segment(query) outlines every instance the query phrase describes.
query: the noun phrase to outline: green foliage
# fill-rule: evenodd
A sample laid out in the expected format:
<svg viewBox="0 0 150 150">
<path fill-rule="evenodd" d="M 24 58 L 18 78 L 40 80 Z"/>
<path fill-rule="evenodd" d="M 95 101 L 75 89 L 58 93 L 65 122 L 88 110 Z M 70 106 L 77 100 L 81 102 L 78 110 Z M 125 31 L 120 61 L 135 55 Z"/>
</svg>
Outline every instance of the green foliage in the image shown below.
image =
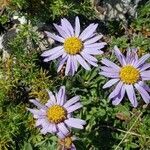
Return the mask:
<svg viewBox="0 0 150 150">
<path fill-rule="evenodd" d="M 6 15 L 2 15 L 1 17 L 0 15 L 0 20 L 1 24 L 6 24 L 4 23 L 8 22 L 8 16 Z"/>
<path fill-rule="evenodd" d="M 116 45 L 120 48 L 121 48 L 122 51 L 125 51 L 128 46 L 129 48 L 128 37 L 126 35 L 125 36 L 119 37 L 115 38 L 117 37 L 112 36 L 112 40 L 111 38 L 112 42 L 110 44 L 111 49 L 112 48 Z"/>
<path fill-rule="evenodd" d="M 25 15 L 28 14 L 27 17 L 32 19 L 33 22 L 42 21 L 47 22 L 45 21 L 50 21 L 56 19 L 60 17 L 69 16 L 83 15 L 87 17 L 89 17 L 89 19 L 94 18 L 96 18 L 96 16 L 94 12 L 94 10 L 91 6 L 91 4 L 90 0 L 77 0 L 79 1 L 71 0 L 47 0 L 43 1 L 31 0 L 30 1 L 26 0 L 12 0 L 10 7 L 12 11 L 16 10 L 20 11 Z M 22 9 L 24 11 L 21 11 Z"/>
<path fill-rule="evenodd" d="M 78 138 L 75 142 L 77 149 L 82 150 L 86 149 L 93 150 L 129 150 L 140 149 L 146 150 L 150 149 L 150 129 L 149 106 L 143 104 L 142 100 L 138 96 L 139 106 L 137 109 L 131 107 L 129 100 L 125 99 L 121 105 L 113 106 L 108 100 L 108 96 L 111 90 L 112 89 L 103 90 L 102 87 L 106 81 L 106 79 L 98 74 L 99 68 L 89 71 L 79 68 L 77 73 L 72 77 L 65 77 L 63 70 L 59 75 L 56 71 L 56 63 L 55 61 L 49 64 L 43 62 L 40 57 L 41 53 L 40 44 L 43 40 L 40 35 L 40 33 L 35 26 L 41 21 L 45 22 L 50 21 L 52 22 L 65 16 L 72 18 L 77 15 L 82 16 L 86 21 L 82 20 L 82 24 L 86 24 L 90 19 L 95 19 L 95 15 L 90 0 L 82 0 L 78 1 L 72 0 L 47 0 L 43 1 L 13 0 L 0 19 L 1 24 L 5 26 L 10 18 L 11 14 L 25 15 L 27 19 L 27 23 L 22 25 L 17 25 L 17 32 L 13 39 L 9 40 L 6 49 L 10 56 L 5 60 L 1 59 L 3 54 L 1 54 L 0 66 L 0 149 L 5 150 L 48 150 L 46 149 L 53 150 L 57 149 L 58 143 L 56 137 L 50 134 L 48 135 L 42 135 L 37 127 L 35 129 L 35 121 L 30 113 L 25 109 L 28 107 L 33 107 L 33 105 L 29 103 L 29 98 L 39 98 L 43 104 L 48 100 L 46 89 L 49 89 L 53 91 L 58 90 L 61 85 L 65 85 L 68 97 L 69 98 L 76 95 L 80 96 L 83 107 L 82 109 L 74 113 L 74 115 L 86 120 L 88 124 L 84 130 L 80 131 L 74 129 L 73 132 Z M 124 52 L 129 46 L 134 47 L 138 47 L 144 53 L 148 53 L 150 45 L 147 37 L 142 31 L 143 27 L 148 28 L 149 21 L 148 17 L 150 4 L 148 3 L 138 10 L 138 18 L 132 21 L 131 26 L 135 28 L 132 35 L 122 29 L 122 25 L 113 21 L 106 24 L 106 28 L 110 31 L 108 34 L 104 33 L 105 37 L 104 40 L 108 39 L 108 48 L 103 51 L 107 52 L 103 56 L 115 61 L 114 57 L 112 55 L 112 48 L 116 45 Z M 101 60 L 100 56 L 97 60 Z M 98 30 L 101 30 L 101 25 Z"/>
<path fill-rule="evenodd" d="M 148 19 L 150 16 L 150 1 L 149 1 L 145 4 L 144 8 L 143 6 L 139 9 L 138 14 L 138 16 L 136 20 L 132 23 L 133 27 L 137 29 L 138 30 L 142 30 L 143 27 L 149 29 L 150 27 L 150 20 Z"/>
<path fill-rule="evenodd" d="M 132 46 L 139 48 L 144 49 L 146 53 L 147 51 L 148 53 L 150 45 L 149 40 L 150 39 L 146 38 L 139 34 L 140 35 L 135 35 L 132 40 L 131 46 L 134 47 Z"/>
</svg>

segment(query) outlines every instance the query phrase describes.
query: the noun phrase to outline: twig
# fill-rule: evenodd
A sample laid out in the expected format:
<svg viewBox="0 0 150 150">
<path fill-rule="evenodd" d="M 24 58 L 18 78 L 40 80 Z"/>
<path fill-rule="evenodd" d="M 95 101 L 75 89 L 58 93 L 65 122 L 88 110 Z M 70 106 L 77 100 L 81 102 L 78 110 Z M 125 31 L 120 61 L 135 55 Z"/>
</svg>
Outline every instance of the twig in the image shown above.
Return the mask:
<svg viewBox="0 0 150 150">
<path fill-rule="evenodd" d="M 129 132 L 128 133 L 128 134 L 140 137 L 144 137 L 142 135 L 132 132 L 127 131 L 117 128 L 110 126 L 101 126 L 104 127 L 114 130 L 125 133 Z M 146 136 L 145 138 L 146 138 L 150 139 L 150 137 Z"/>
<path fill-rule="evenodd" d="M 115 150 L 117 150 L 119 147 L 123 142 L 132 129 L 138 120 L 141 116 L 143 112 L 141 112 L 138 116 L 135 121 L 130 128 L 126 133 L 123 138 L 120 142 L 116 147 Z"/>
</svg>

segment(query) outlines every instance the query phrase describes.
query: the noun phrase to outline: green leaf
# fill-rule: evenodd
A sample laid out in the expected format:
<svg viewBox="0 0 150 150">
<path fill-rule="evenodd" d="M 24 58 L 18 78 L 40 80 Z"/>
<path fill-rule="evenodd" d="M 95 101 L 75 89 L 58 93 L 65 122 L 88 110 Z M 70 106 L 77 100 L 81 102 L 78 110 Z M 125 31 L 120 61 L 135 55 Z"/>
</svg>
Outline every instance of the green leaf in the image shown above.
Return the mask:
<svg viewBox="0 0 150 150">
<path fill-rule="evenodd" d="M 24 150 L 33 150 L 33 149 L 30 143 L 25 143 L 23 149 Z"/>
</svg>

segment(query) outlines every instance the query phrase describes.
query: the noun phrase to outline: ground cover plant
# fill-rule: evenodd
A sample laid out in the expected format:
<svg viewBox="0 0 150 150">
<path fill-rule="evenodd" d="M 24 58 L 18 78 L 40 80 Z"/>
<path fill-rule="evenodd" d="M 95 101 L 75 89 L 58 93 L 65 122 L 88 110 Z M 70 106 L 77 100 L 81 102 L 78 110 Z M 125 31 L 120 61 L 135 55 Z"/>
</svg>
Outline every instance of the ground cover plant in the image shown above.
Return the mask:
<svg viewBox="0 0 150 150">
<path fill-rule="evenodd" d="M 150 44 L 149 40 L 150 32 L 150 1 L 146 0 L 140 1 L 129 1 L 81 0 L 45 0 L 41 1 L 31 0 L 1 0 L 0 3 L 0 150 L 85 150 L 150 150 L 150 119 L 149 115 L 150 87 Z"/>
</svg>

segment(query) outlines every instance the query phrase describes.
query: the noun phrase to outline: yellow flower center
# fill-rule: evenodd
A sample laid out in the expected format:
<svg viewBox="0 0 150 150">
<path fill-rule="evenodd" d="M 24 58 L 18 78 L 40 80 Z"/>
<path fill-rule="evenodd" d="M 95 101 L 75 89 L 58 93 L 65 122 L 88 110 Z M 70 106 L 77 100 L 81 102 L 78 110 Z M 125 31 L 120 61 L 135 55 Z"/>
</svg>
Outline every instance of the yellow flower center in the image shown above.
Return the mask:
<svg viewBox="0 0 150 150">
<path fill-rule="evenodd" d="M 126 84 L 132 84 L 136 83 L 139 79 L 140 78 L 140 74 L 139 70 L 130 65 L 125 65 L 127 66 L 122 67 L 120 71 L 120 77 L 122 81 Z"/>
<path fill-rule="evenodd" d="M 66 148 L 66 149 L 70 149 L 72 144 L 72 138 L 69 136 L 65 138 L 61 140 L 60 139 L 60 144 Z"/>
<path fill-rule="evenodd" d="M 56 123 L 57 124 L 65 120 L 67 116 L 67 112 L 66 111 L 62 106 L 58 105 L 54 105 L 52 106 L 47 110 L 47 114 L 48 120 L 52 123 Z"/>
<path fill-rule="evenodd" d="M 75 37 L 70 37 L 66 39 L 64 43 L 64 48 L 66 52 L 67 53 L 73 55 L 77 54 L 78 53 L 82 50 L 83 46 L 83 44 L 81 40 L 79 38 Z"/>
</svg>

